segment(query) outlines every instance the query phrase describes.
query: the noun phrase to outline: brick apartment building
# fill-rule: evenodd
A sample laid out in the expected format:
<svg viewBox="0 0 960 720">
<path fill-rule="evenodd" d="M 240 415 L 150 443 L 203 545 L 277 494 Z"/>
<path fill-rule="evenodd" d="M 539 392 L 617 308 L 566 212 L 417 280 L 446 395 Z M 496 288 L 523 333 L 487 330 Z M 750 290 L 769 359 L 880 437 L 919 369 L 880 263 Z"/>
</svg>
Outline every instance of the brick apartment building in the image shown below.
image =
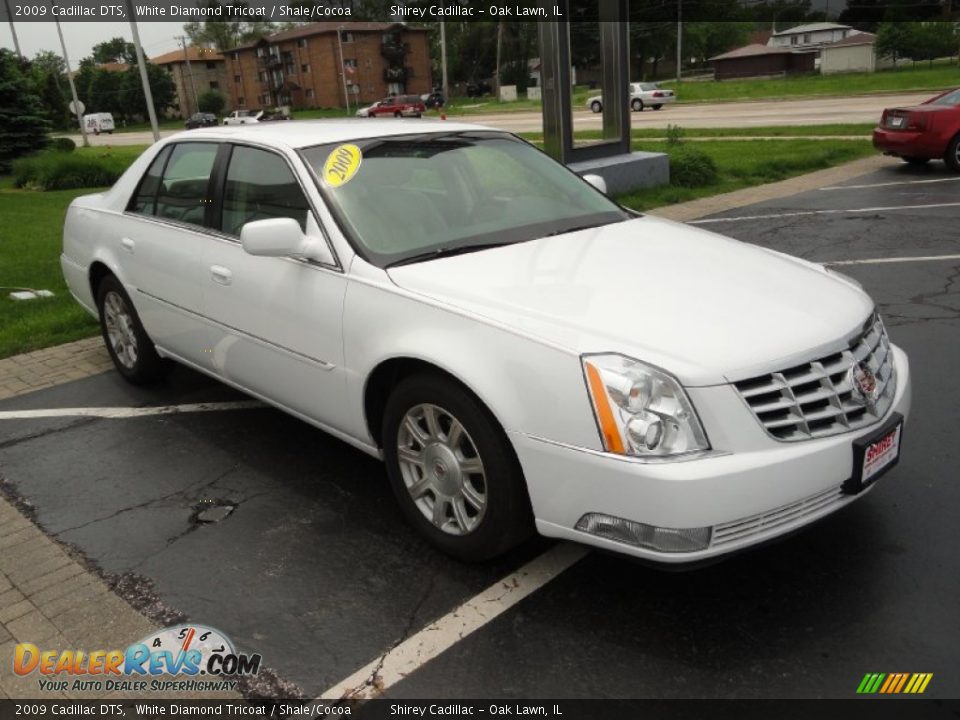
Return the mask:
<svg viewBox="0 0 960 720">
<path fill-rule="evenodd" d="M 224 57 L 214 49 L 192 46 L 188 46 L 185 52 L 182 48 L 151 59 L 150 62 L 164 68 L 170 73 L 176 88 L 179 117 L 186 118 L 198 111 L 196 99 L 209 90 L 216 90 L 230 100 L 230 89 L 227 82 L 227 74 Z"/>
<path fill-rule="evenodd" d="M 373 102 L 391 94 L 422 94 L 432 90 L 428 30 L 387 22 L 320 22 L 272 34 L 225 52 L 228 92 L 234 108 L 260 109 L 288 105 L 294 108 L 345 107 L 344 82 L 347 86 L 351 106 Z M 343 59 L 343 73 L 340 64 L 341 51 Z"/>
</svg>

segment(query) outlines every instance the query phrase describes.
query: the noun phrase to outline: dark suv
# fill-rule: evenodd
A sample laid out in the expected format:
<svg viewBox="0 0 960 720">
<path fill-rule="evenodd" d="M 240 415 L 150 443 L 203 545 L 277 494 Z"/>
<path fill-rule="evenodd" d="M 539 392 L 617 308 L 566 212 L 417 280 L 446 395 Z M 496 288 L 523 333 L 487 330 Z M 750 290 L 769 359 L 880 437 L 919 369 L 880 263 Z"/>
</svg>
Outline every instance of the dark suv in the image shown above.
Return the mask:
<svg viewBox="0 0 960 720">
<path fill-rule="evenodd" d="M 193 129 L 203 127 L 217 126 L 218 122 L 216 116 L 211 113 L 195 113 L 185 121 L 185 125 L 186 129 Z"/>
</svg>

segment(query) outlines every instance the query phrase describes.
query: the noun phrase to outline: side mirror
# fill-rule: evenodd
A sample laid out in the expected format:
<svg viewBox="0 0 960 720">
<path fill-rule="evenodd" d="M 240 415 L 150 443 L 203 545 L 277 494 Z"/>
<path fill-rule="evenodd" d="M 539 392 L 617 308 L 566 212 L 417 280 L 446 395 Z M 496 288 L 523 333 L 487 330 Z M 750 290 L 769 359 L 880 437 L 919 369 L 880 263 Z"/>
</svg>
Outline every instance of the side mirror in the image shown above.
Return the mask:
<svg viewBox="0 0 960 720">
<path fill-rule="evenodd" d="M 607 186 L 603 177 L 596 174 L 587 174 L 582 176 L 582 179 L 599 191 L 604 194 L 607 194 Z"/>
<path fill-rule="evenodd" d="M 306 236 L 297 221 L 291 218 L 274 218 L 249 222 L 241 228 L 240 239 L 244 251 L 253 256 L 276 257 L 295 256 L 330 265 L 334 265 L 334 257 L 325 242 Z"/>
</svg>

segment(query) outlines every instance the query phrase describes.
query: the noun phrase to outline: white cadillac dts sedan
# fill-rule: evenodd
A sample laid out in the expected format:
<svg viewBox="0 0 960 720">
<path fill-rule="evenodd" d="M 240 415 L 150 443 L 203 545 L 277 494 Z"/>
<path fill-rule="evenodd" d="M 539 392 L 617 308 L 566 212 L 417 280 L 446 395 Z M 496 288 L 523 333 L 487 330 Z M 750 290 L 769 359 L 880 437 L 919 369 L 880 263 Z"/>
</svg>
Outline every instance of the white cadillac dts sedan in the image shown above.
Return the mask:
<svg viewBox="0 0 960 720">
<path fill-rule="evenodd" d="M 171 358 L 260 398 L 381 459 L 407 519 L 436 546 L 460 559 L 483 559 L 504 552 L 536 528 L 540 533 L 666 563 L 700 562 L 786 534 L 854 501 L 897 461 L 911 394 L 907 356 L 890 342 L 873 303 L 856 282 L 814 264 L 693 228 L 628 212 L 601 193 L 599 178 L 582 179 L 513 135 L 467 124 L 388 120 L 284 123 L 196 130 L 155 143 L 108 192 L 76 198 L 66 215 L 62 269 L 75 298 L 101 321 L 103 337 L 119 372 L 134 384 L 156 380 Z"/>
</svg>

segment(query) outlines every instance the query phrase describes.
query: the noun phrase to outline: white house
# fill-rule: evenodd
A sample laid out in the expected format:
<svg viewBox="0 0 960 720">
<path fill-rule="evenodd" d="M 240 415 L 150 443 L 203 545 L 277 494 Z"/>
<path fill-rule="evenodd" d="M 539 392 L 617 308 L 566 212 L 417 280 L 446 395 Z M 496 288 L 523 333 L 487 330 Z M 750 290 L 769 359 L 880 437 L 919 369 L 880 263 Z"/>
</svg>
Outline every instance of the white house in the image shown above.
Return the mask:
<svg viewBox="0 0 960 720">
<path fill-rule="evenodd" d="M 779 47 L 787 47 L 797 50 L 808 48 L 812 50 L 818 49 L 828 44 L 843 40 L 860 32 L 849 26 L 833 23 L 821 22 L 797 26 L 774 33 L 767 42 L 768 46 Z"/>
<path fill-rule="evenodd" d="M 850 72 L 873 72 L 878 69 L 888 68 L 894 66 L 891 58 L 877 57 L 875 46 L 876 36 L 870 33 L 861 32 L 825 46 L 820 50 L 820 73 L 825 74 L 832 74 Z"/>
</svg>

